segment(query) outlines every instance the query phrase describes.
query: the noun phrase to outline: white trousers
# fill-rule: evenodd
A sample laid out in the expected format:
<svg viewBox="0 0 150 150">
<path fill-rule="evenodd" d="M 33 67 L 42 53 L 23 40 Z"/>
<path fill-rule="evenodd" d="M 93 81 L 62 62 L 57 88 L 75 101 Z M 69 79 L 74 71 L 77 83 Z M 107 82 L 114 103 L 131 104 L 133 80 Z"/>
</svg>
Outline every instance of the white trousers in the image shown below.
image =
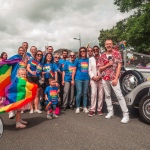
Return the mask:
<svg viewBox="0 0 150 150">
<path fill-rule="evenodd" d="M 103 94 L 102 80 L 96 81 L 92 81 L 94 80 L 90 81 L 91 89 L 91 106 L 90 111 L 91 111 L 95 112 L 96 110 L 96 104 L 98 100 L 97 108 L 97 111 L 101 111 L 102 110 L 103 102 L 103 96 L 104 92 Z"/>
<path fill-rule="evenodd" d="M 112 112 L 113 110 L 113 108 L 111 96 L 111 86 L 112 88 L 113 89 L 116 96 L 120 105 L 122 111 L 124 116 L 129 114 L 127 106 L 124 98 L 121 91 L 120 86 L 119 79 L 117 85 L 115 86 L 112 85 L 112 81 L 107 81 L 102 79 L 102 82 L 105 94 L 105 99 L 107 107 L 108 112 Z"/>
</svg>

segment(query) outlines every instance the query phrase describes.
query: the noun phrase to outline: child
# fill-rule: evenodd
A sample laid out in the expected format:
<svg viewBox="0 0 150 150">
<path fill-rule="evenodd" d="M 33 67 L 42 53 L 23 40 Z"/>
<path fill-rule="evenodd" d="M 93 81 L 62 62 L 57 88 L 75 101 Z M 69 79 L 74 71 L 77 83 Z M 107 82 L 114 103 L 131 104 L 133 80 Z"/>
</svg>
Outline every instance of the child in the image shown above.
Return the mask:
<svg viewBox="0 0 150 150">
<path fill-rule="evenodd" d="M 17 109 L 16 116 L 16 128 L 25 128 L 27 123 L 26 121 L 21 120 L 21 111 L 26 109 L 27 105 L 26 105 L 22 107 L 18 110 Z M 24 78 L 26 81 L 26 75 L 27 73 L 25 68 L 20 68 L 19 67 L 18 72 L 17 74 L 18 78 Z"/>
<path fill-rule="evenodd" d="M 54 118 L 58 118 L 58 117 L 55 113 L 56 108 L 58 101 L 58 96 L 59 90 L 57 86 L 56 88 L 56 80 L 54 78 L 50 78 L 49 81 L 49 85 L 51 86 L 47 86 L 45 90 L 45 94 L 44 92 L 45 95 L 46 105 L 49 105 L 50 104 L 50 106 L 45 108 L 48 108 L 46 109 L 47 111 L 47 117 L 48 119 L 52 119 L 52 117 Z M 50 113 L 50 111 L 52 108 L 52 113 Z M 51 102 L 51 104 L 49 103 Z"/>
</svg>

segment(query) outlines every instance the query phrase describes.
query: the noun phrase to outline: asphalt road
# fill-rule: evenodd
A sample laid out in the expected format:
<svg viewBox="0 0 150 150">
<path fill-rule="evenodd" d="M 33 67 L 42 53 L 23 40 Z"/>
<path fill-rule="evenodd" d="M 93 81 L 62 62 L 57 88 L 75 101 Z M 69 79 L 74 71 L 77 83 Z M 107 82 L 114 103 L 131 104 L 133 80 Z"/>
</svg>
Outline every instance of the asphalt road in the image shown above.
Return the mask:
<svg viewBox="0 0 150 150">
<path fill-rule="evenodd" d="M 115 117 L 111 119 L 105 119 L 104 116 L 100 116 L 96 115 L 92 117 L 88 117 L 85 113 L 81 112 L 80 114 L 75 114 L 75 111 L 69 110 L 65 112 L 62 111 L 60 116 L 56 119 L 51 120 L 47 120 L 46 116 L 46 112 L 43 112 L 43 114 L 36 114 L 38 113 L 30 114 L 27 112 L 21 116 L 23 119 L 28 121 L 27 128 L 23 129 L 15 129 L 15 119 L 11 120 L 9 119 L 7 114 L 0 115 L 4 123 L 4 132 L 2 137 L 0 140 L 0 150 L 117 150 L 150 150 L 150 126 L 142 122 L 139 118 L 138 111 L 134 109 L 130 109 L 130 115 L 131 119 L 130 123 L 126 124 L 120 123 L 121 117 L 121 111 L 119 106 L 115 106 Z"/>
</svg>

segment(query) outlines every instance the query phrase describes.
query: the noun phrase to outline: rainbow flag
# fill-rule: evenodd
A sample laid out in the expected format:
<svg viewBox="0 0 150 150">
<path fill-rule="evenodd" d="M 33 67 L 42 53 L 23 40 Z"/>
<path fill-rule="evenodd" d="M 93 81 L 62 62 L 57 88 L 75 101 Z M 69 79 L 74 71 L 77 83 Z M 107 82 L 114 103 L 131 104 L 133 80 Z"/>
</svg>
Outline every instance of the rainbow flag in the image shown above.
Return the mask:
<svg viewBox="0 0 150 150">
<path fill-rule="evenodd" d="M 29 82 L 22 78 L 16 78 L 10 85 L 6 87 L 5 92 L 6 99 L 8 100 L 10 104 L 1 108 L 0 110 L 0 114 L 3 113 L 11 111 L 18 109 L 23 106 L 32 101 L 33 100 L 34 100 L 36 93 L 37 89 L 37 85 Z"/>
<path fill-rule="evenodd" d="M 52 78 L 55 77 L 55 74 L 51 69 L 50 74 L 50 75 Z"/>
<path fill-rule="evenodd" d="M 15 59 L 13 60 L 7 60 L 0 62 L 0 95 L 3 96 L 4 96 L 4 91 L 5 87 L 7 87 L 11 82 L 15 75 L 14 75 L 17 71 L 18 66 L 17 68 L 19 61 L 20 63 L 20 59 Z"/>
<path fill-rule="evenodd" d="M 126 41 L 123 41 L 119 42 L 119 44 L 120 48 L 121 46 L 121 49 L 125 50 L 126 48 Z"/>
</svg>

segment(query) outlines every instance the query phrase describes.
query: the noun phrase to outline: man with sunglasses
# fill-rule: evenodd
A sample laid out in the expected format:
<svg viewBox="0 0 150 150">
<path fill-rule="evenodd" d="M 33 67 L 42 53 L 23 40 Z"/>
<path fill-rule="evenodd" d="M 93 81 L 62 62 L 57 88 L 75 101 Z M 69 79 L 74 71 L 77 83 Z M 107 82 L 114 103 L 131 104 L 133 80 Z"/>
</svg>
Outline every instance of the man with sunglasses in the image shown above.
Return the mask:
<svg viewBox="0 0 150 150">
<path fill-rule="evenodd" d="M 112 103 L 111 94 L 111 86 L 117 98 L 120 105 L 121 109 L 123 113 L 123 119 L 122 117 L 121 123 L 127 123 L 130 121 L 129 116 L 129 112 L 124 98 L 121 91 L 120 86 L 119 80 L 122 63 L 122 58 L 120 52 L 113 49 L 113 44 L 112 40 L 109 39 L 105 41 L 105 44 L 106 52 L 104 52 L 101 56 L 100 62 L 100 66 L 99 68 L 102 74 L 102 82 L 105 94 L 105 99 L 107 107 L 108 113 L 105 117 L 107 119 L 108 119 L 114 116 L 114 112 Z"/>
<path fill-rule="evenodd" d="M 74 78 L 76 70 L 76 57 L 74 52 L 70 52 L 69 60 L 67 60 L 64 66 L 62 76 L 62 84 L 64 87 L 63 100 L 63 104 L 62 106 L 64 111 L 66 111 L 68 103 L 69 105 L 69 106 L 73 111 L 75 102 L 74 91 Z M 69 104 L 68 102 L 69 99 Z M 69 96 L 70 94 L 70 98 Z"/>
<path fill-rule="evenodd" d="M 93 48 L 94 56 L 89 58 L 89 74 L 90 78 L 91 92 L 91 104 L 90 111 L 88 115 L 89 117 L 90 115 L 90 117 L 95 115 L 96 108 L 96 104 L 98 100 L 97 109 L 97 114 L 99 115 L 103 115 L 102 111 L 103 97 L 103 90 L 101 76 L 100 72 L 98 68 L 98 63 L 100 59 L 100 48 L 98 46 L 94 46 Z"/>
</svg>

